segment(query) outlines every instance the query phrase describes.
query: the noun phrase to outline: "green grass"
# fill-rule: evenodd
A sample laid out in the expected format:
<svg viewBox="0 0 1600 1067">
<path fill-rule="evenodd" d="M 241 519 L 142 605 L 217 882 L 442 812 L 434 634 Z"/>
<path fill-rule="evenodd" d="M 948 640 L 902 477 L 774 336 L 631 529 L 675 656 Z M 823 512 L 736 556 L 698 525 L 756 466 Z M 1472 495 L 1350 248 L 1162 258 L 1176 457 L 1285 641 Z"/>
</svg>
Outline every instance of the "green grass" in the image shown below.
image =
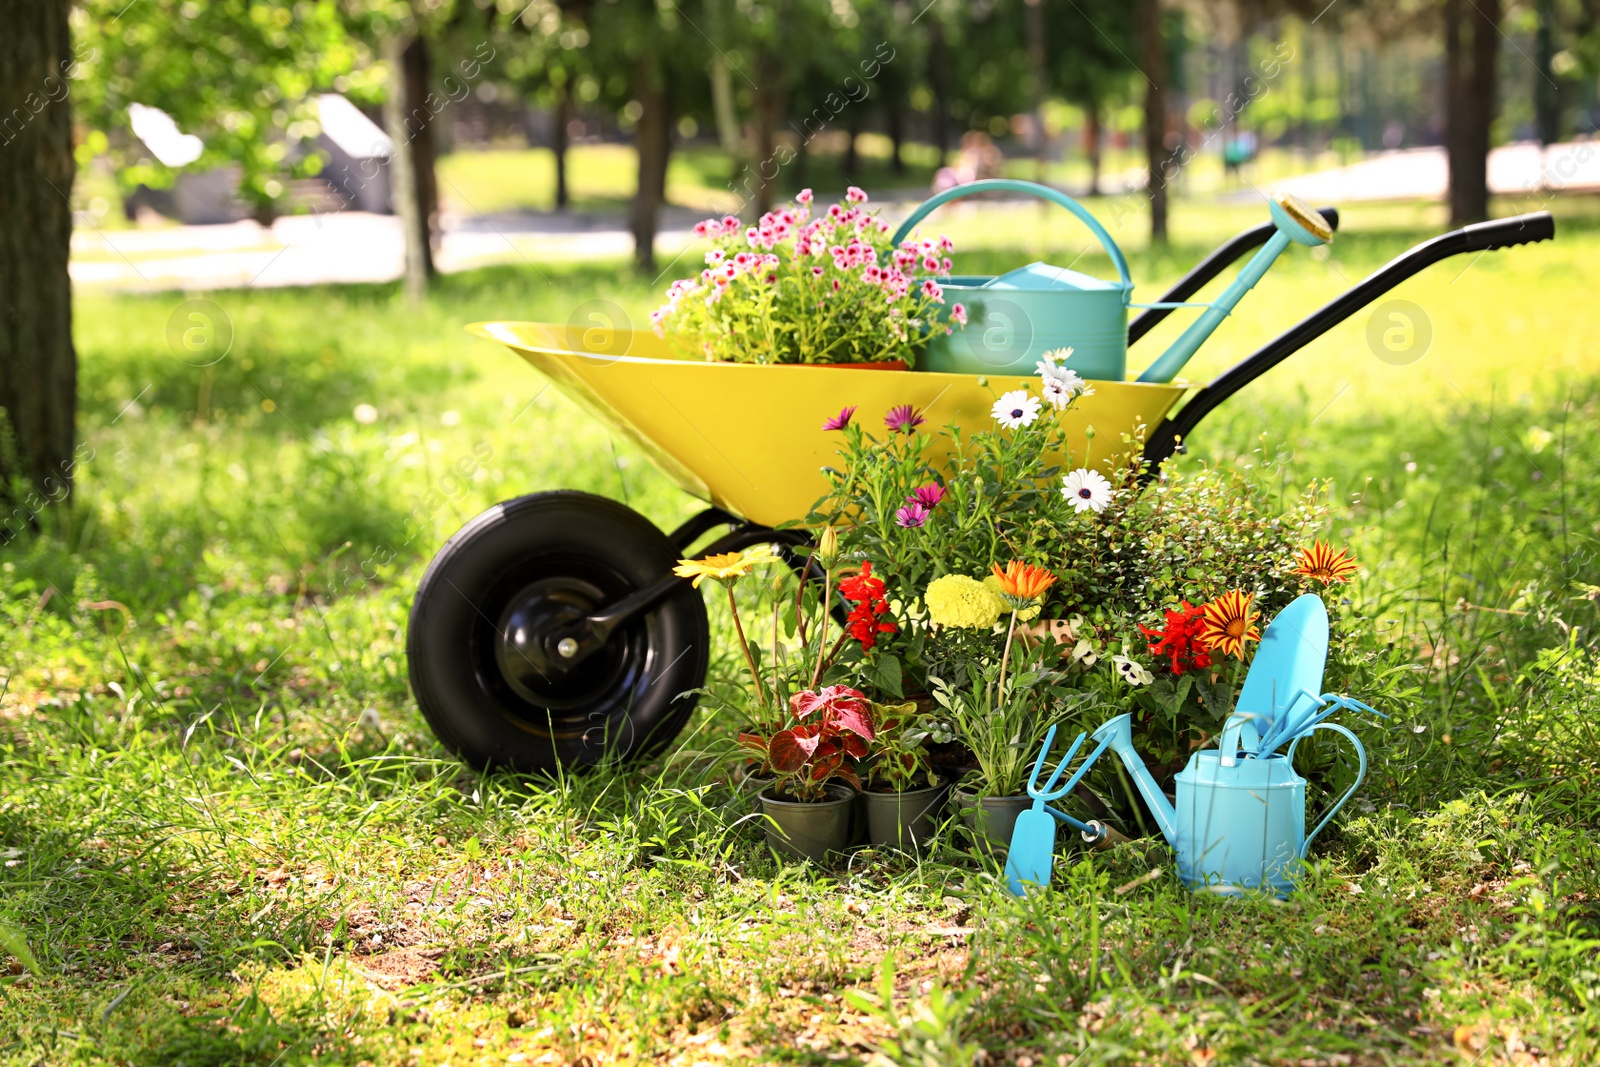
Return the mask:
<svg viewBox="0 0 1600 1067">
<path fill-rule="evenodd" d="M 210 370 L 183 364 L 166 349 L 167 319 L 182 297 L 85 295 L 77 307 L 85 461 L 75 506 L 41 511 L 42 534 L 0 548 L 0 924 L 24 938 L 40 969 L 0 978 L 0 1063 L 295 1064 L 826 1062 L 986 1063 L 1593 1063 L 1600 1054 L 1600 847 L 1596 550 L 1600 545 L 1600 362 L 1587 268 L 1600 249 L 1592 205 L 1563 202 L 1559 242 L 1436 267 L 1395 294 L 1422 306 L 1435 328 L 1428 354 L 1402 368 L 1375 359 L 1357 320 L 1300 353 L 1204 424 L 1186 461 L 1245 465 L 1291 490 L 1326 475 L 1344 505 L 1335 528 L 1368 565 L 1351 595 L 1384 638 L 1415 654 L 1418 698 L 1362 730 L 1374 767 L 1350 814 L 1320 840 L 1307 891 L 1286 904 L 1191 896 L 1135 849 L 1066 859 L 1050 895 L 1018 903 L 982 865 L 952 848 L 915 865 L 874 855 L 827 875 L 775 864 L 728 783 L 728 724 L 701 716 L 674 754 L 652 766 L 549 783 L 466 771 L 433 742 L 407 692 L 402 647 L 409 598 L 430 556 L 453 530 L 494 500 L 566 486 L 622 498 L 665 527 L 695 510 L 633 447 L 587 418 L 509 354 L 460 330 L 478 318 L 565 319 L 598 296 L 641 318 L 656 289 L 614 263 L 498 268 L 445 278 L 424 309 L 406 311 L 392 286 L 211 294 L 236 327 L 233 350 Z M 1201 354 L 1195 372 L 1208 375 L 1437 226 L 1429 208 L 1352 209 L 1330 261 L 1293 251 Z M 1019 215 L 1000 225 L 953 217 L 971 266 L 993 268 L 1083 245 L 1067 223 Z M 1257 212 L 1180 206 L 1171 253 L 1143 252 L 1136 218 L 1125 221 L 1137 277 L 1153 290 Z M 720 683 L 737 678 L 726 615 L 713 603 Z"/>
</svg>

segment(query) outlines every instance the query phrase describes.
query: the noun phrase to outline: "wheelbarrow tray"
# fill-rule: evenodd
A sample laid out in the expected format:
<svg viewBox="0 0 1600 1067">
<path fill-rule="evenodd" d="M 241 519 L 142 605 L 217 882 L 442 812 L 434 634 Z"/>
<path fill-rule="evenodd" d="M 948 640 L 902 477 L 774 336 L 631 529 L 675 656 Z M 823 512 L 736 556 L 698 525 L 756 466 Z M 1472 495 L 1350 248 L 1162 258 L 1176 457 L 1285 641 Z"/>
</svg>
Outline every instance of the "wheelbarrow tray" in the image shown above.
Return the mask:
<svg viewBox="0 0 1600 1067">
<path fill-rule="evenodd" d="M 693 495 L 746 520 L 768 526 L 803 518 L 829 488 L 821 469 L 839 462 L 840 435 L 820 428 L 844 406 L 857 406 L 856 419 L 871 431 L 882 432 L 882 417 L 890 408 L 907 403 L 922 413 L 931 429 L 955 423 L 968 433 L 992 425 L 992 402 L 1003 392 L 1030 385 L 1037 396 L 1038 378 L 883 370 L 837 365 L 762 365 L 709 362 L 680 358 L 668 342 L 645 331 L 610 331 L 597 352 L 592 330 L 532 322 L 484 322 L 468 328 L 481 336 L 503 343 L 543 373 L 582 408 L 645 451 L 675 483 Z M 1158 425 L 1189 388 L 1188 382 L 1152 383 L 1094 381 L 1091 391 L 1060 417 L 1066 432 L 1072 462 L 1109 468 L 1141 444 L 1123 439 Z M 937 466 L 949 455 L 934 449 L 928 459 Z"/>
</svg>

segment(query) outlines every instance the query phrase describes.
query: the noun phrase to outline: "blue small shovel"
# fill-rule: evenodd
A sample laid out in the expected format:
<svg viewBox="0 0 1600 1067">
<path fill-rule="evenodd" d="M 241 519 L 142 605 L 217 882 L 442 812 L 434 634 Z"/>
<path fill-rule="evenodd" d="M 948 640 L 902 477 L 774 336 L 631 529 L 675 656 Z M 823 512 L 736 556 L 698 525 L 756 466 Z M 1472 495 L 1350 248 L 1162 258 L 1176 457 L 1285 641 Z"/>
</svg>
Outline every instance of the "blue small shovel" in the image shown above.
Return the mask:
<svg viewBox="0 0 1600 1067">
<path fill-rule="evenodd" d="M 1048 887 L 1051 878 L 1057 821 L 1063 822 L 1081 832 L 1086 842 L 1096 842 L 1105 836 L 1106 828 L 1096 821 L 1084 823 L 1055 809 L 1048 803 L 1069 795 L 1109 744 L 1109 740 L 1102 741 L 1065 785 L 1057 788 L 1059 781 L 1086 738 L 1086 733 L 1079 734 L 1042 789 L 1038 785 L 1045 758 L 1053 744 L 1057 728 L 1052 724 L 1034 764 L 1027 791 L 1033 802 L 1032 806 L 1018 815 L 1008 853 L 1005 871 L 1009 891 L 1015 896 L 1023 896 L 1028 886 Z"/>
</svg>

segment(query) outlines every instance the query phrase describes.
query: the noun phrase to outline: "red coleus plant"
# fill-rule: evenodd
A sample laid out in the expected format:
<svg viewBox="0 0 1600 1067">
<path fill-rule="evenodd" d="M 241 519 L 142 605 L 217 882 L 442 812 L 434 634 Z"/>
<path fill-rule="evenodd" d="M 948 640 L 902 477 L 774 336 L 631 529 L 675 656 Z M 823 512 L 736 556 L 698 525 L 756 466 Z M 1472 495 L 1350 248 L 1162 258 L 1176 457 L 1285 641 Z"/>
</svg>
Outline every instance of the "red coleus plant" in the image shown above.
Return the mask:
<svg viewBox="0 0 1600 1067">
<path fill-rule="evenodd" d="M 861 784 L 853 761 L 865 757 L 875 733 L 870 704 L 864 693 L 848 687 L 835 685 L 818 691 L 806 690 L 792 695 L 789 707 L 794 724 L 774 732 L 769 738 L 755 734 L 739 734 L 740 744 L 760 753 L 778 780 L 774 787 L 776 794 L 808 802 L 827 799 L 826 784 L 836 778 L 859 788 Z"/>
<path fill-rule="evenodd" d="M 870 652 L 876 643 L 878 633 L 896 633 L 897 626 L 882 619 L 889 611 L 883 580 L 872 576 L 870 560 L 861 564 L 861 574 L 842 579 L 839 584 L 840 594 L 854 605 L 846 621 L 846 629 L 853 638 L 860 643 L 864 652 Z"/>
<path fill-rule="evenodd" d="M 1178 610 L 1167 610 L 1165 625 L 1162 629 L 1151 629 L 1140 624 L 1139 629 L 1153 640 L 1148 647 L 1152 655 L 1168 658 L 1173 675 L 1180 676 L 1190 670 L 1203 670 L 1212 667 L 1211 651 L 1201 637 L 1205 622 L 1205 605 L 1196 606 L 1183 599 Z"/>
</svg>

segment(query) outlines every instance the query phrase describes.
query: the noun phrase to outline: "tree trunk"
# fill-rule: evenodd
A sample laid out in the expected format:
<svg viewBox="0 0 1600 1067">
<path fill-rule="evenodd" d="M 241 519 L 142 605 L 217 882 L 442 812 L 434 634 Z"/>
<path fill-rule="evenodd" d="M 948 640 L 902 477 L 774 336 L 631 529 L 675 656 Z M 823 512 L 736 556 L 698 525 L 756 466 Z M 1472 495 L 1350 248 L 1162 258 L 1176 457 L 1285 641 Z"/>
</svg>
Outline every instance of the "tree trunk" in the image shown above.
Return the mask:
<svg viewBox="0 0 1600 1067">
<path fill-rule="evenodd" d="M 567 169 L 569 138 L 568 126 L 573 119 L 569 83 L 564 79 L 555 85 L 555 99 L 553 113 L 552 145 L 555 173 L 555 207 L 558 212 L 568 208 L 570 203 Z"/>
<path fill-rule="evenodd" d="M 1166 54 L 1162 38 L 1159 0 L 1138 0 L 1137 14 L 1140 40 L 1140 66 L 1147 82 L 1144 103 L 1144 141 L 1148 172 L 1146 189 L 1150 205 L 1152 246 L 1164 246 L 1168 239 L 1168 191 L 1163 171 L 1167 155 L 1165 145 L 1166 108 L 1165 104 Z"/>
<path fill-rule="evenodd" d="M 886 121 L 887 129 L 891 142 L 891 172 L 897 176 L 906 174 L 906 166 L 903 158 L 904 126 L 903 93 L 891 89 L 885 93 Z"/>
<path fill-rule="evenodd" d="M 1446 58 L 1446 133 L 1451 223 L 1458 226 L 1488 218 L 1487 159 L 1490 147 L 1490 131 L 1494 116 L 1501 0 L 1448 0 L 1445 8 Z"/>
<path fill-rule="evenodd" d="M 666 174 L 671 148 L 672 103 L 664 65 L 657 57 L 648 56 L 639 60 L 635 68 L 635 97 L 643 107 L 635 128 L 635 141 L 638 160 L 638 177 L 629 225 L 635 241 L 635 263 L 640 271 L 653 274 L 655 269 L 653 245 L 658 228 L 660 210 L 664 197 Z"/>
<path fill-rule="evenodd" d="M 1027 53 L 1030 71 L 1030 135 L 1035 162 L 1036 174 L 1035 180 L 1041 183 L 1046 182 L 1046 145 L 1043 121 L 1044 104 L 1048 87 L 1045 46 L 1045 30 L 1042 0 L 1025 0 L 1025 15 L 1028 40 Z"/>
<path fill-rule="evenodd" d="M 0 115 L 0 329 L 0 501 L 6 505 L 0 524 L 0 541 L 33 524 L 46 501 L 59 501 L 69 494 L 74 465 L 76 364 L 71 332 L 71 287 L 68 270 L 72 218 L 69 199 L 74 173 L 70 98 L 65 94 L 68 73 L 75 65 L 68 23 L 69 0 L 0 0 L 0 100 L 9 111 Z"/>
<path fill-rule="evenodd" d="M 1536 124 L 1541 145 L 1546 147 L 1560 140 L 1561 113 L 1559 92 L 1553 70 L 1555 47 L 1555 21 L 1554 0 L 1536 0 L 1535 6 L 1538 19 L 1535 62 L 1536 76 L 1534 84 Z"/>
<path fill-rule="evenodd" d="M 950 111 L 951 89 L 949 79 L 950 57 L 943 26 L 936 15 L 928 20 L 929 48 L 929 78 L 934 99 L 933 134 L 935 146 L 938 153 L 938 166 L 945 166 L 951 149 L 950 136 Z"/>
<path fill-rule="evenodd" d="M 755 134 L 754 157 L 754 183 L 753 216 L 758 217 L 770 211 L 773 207 L 777 174 L 776 151 L 776 133 L 782 106 L 777 85 L 778 62 L 762 62 L 753 101 Z"/>
<path fill-rule="evenodd" d="M 427 198 L 432 183 L 431 141 L 426 132 L 430 115 L 425 105 L 414 106 L 414 72 L 419 38 L 401 35 L 385 40 L 385 58 L 391 77 L 384 105 L 384 119 L 395 151 L 390 163 L 391 198 L 400 221 L 404 246 L 403 289 L 408 304 L 421 304 L 433 269 L 430 236 L 432 215 Z M 426 44 L 421 49 L 422 63 L 426 64 Z M 426 76 L 422 80 L 422 98 L 426 96 Z M 428 173 L 425 179 L 421 171 L 426 160 Z"/>
<path fill-rule="evenodd" d="M 859 180 L 860 162 L 857 141 L 861 128 L 860 107 L 850 107 L 847 111 L 846 129 L 847 139 L 842 165 L 843 177 L 852 182 Z"/>
<path fill-rule="evenodd" d="M 1094 100 L 1085 105 L 1085 148 L 1090 168 L 1090 175 L 1088 192 L 1090 196 L 1099 196 L 1102 165 L 1102 145 L 1103 135 L 1102 106 L 1099 100 Z"/>
</svg>

